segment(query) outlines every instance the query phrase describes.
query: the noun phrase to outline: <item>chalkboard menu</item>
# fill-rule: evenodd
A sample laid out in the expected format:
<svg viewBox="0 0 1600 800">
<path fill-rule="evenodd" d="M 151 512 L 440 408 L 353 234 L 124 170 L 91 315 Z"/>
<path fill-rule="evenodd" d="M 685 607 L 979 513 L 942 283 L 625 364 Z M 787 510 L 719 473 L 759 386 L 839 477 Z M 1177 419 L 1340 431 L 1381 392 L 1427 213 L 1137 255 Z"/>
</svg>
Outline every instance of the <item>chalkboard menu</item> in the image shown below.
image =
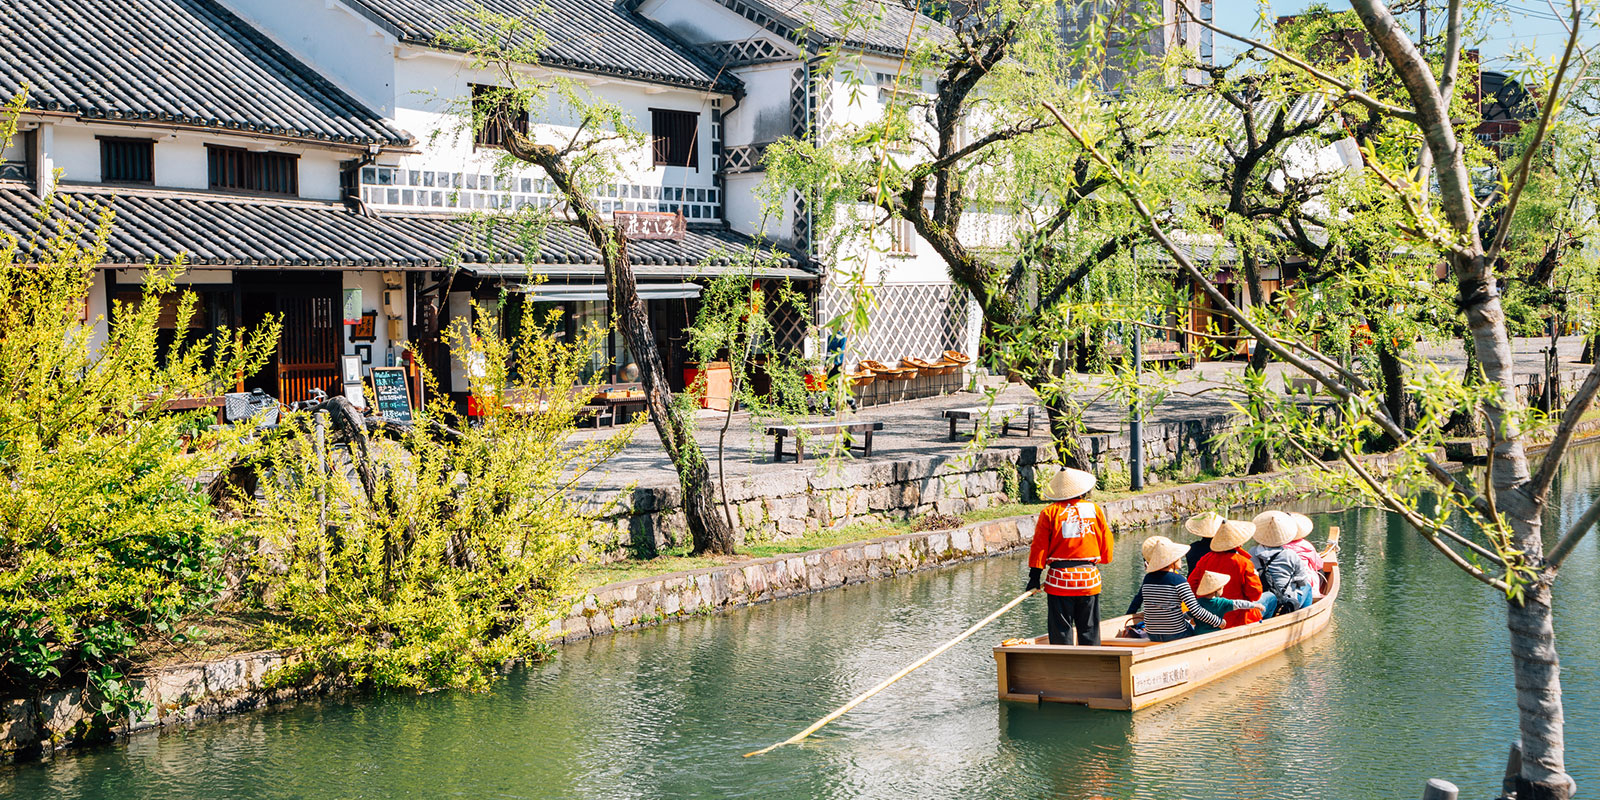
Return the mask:
<svg viewBox="0 0 1600 800">
<path fill-rule="evenodd" d="M 370 370 L 374 386 L 375 402 L 378 415 L 386 419 L 409 423 L 413 421 L 408 382 L 405 369 L 400 367 L 376 367 Z"/>
</svg>

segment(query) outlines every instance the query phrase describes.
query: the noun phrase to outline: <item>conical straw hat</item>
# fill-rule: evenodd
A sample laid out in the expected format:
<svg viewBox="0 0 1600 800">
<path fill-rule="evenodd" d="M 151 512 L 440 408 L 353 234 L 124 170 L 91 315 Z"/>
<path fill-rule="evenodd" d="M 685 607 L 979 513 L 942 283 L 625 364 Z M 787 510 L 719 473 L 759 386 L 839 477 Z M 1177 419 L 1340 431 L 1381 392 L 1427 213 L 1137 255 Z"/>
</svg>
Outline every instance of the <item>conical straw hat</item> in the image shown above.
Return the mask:
<svg viewBox="0 0 1600 800">
<path fill-rule="evenodd" d="M 1223 588 L 1231 580 L 1230 576 L 1212 571 L 1206 571 L 1202 576 L 1195 593 L 1198 597 L 1205 597 Z"/>
<path fill-rule="evenodd" d="M 1211 538 L 1226 518 L 1214 511 L 1209 511 L 1190 517 L 1184 524 L 1185 530 L 1189 533 L 1200 538 Z"/>
<path fill-rule="evenodd" d="M 1175 542 L 1164 536 L 1152 536 L 1144 541 L 1140 547 L 1146 566 L 1145 572 L 1156 572 L 1172 565 L 1184 557 L 1188 550 L 1187 546 Z"/>
<path fill-rule="evenodd" d="M 1237 548 L 1250 539 L 1254 532 L 1256 526 L 1249 522 L 1230 520 L 1219 526 L 1217 533 L 1212 537 L 1211 548 L 1212 552 L 1227 552 Z"/>
<path fill-rule="evenodd" d="M 1306 538 L 1311 534 L 1314 528 L 1314 523 L 1307 515 L 1298 513 L 1290 513 L 1289 515 L 1295 522 L 1297 526 L 1298 534 L 1297 538 Z"/>
<path fill-rule="evenodd" d="M 1279 511 L 1268 511 L 1257 516 L 1253 522 L 1255 527 L 1254 538 L 1260 544 L 1267 547 L 1281 547 L 1299 537 L 1299 526 L 1287 513 Z"/>
<path fill-rule="evenodd" d="M 1094 475 L 1086 471 L 1070 468 L 1062 468 L 1045 486 L 1041 493 L 1045 499 L 1053 501 L 1073 499 L 1081 496 L 1096 488 L 1096 479 Z"/>
</svg>

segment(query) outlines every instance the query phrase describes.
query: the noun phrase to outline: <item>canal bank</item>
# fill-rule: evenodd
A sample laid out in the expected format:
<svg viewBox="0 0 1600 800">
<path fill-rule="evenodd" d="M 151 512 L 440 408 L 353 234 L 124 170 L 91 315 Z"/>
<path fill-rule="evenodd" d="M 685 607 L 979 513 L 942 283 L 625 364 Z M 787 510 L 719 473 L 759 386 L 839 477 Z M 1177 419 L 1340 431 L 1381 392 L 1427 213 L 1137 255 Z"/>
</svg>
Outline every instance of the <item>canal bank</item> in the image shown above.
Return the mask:
<svg viewBox="0 0 1600 800">
<path fill-rule="evenodd" d="M 997 701 L 991 647 L 1001 639 L 1040 632 L 1044 605 L 1033 600 L 835 723 L 809 742 L 748 760 L 742 754 L 787 737 L 1017 595 L 1025 576 L 1020 552 L 762 604 L 737 614 L 696 615 L 668 625 L 575 641 L 549 662 L 513 671 L 489 692 L 318 698 L 272 714 L 248 714 L 166 735 L 132 737 L 125 746 L 94 748 L 0 771 L 0 796 L 42 799 L 171 800 L 346 797 L 671 798 L 1107 798 L 1400 798 L 1418 796 L 1425 777 L 1448 777 L 1469 797 L 1493 798 L 1516 721 L 1501 599 L 1443 563 L 1428 544 L 1390 514 L 1358 510 L 1314 516 L 1319 540 L 1333 524 L 1343 528 L 1345 587 L 1332 625 L 1316 639 L 1165 706 L 1134 714 Z M 1600 584 L 1573 581 L 1556 589 L 1557 625 L 1566 684 L 1569 753 L 1600 748 L 1600 698 L 1588 688 L 1600 670 L 1600 643 L 1579 633 L 1600 623 Z M 1555 489 L 1565 523 L 1600 493 L 1600 459 L 1590 447 L 1574 455 L 1581 471 L 1565 470 Z M 1139 580 L 1138 536 L 1123 536 L 1106 574 L 1105 613 L 1121 613 Z M 1600 542 L 1590 540 L 1574 554 L 1568 569 L 1579 574 L 1600 570 Z M 1596 786 L 1600 773 L 1592 759 L 1571 759 L 1579 785 Z M 1149 532 L 1182 537 L 1179 527 L 1155 526 Z"/>
<path fill-rule="evenodd" d="M 713 567 L 639 578 L 596 588 L 574 602 L 568 615 L 551 623 L 545 634 L 549 642 L 566 643 L 769 603 L 775 601 L 1011 553 L 1029 542 L 1034 519 L 1031 515 L 982 522 L 954 529 L 905 534 Z M 232 655 L 212 661 L 168 666 L 131 677 L 130 685 L 150 711 L 114 722 L 95 717 L 81 690 L 65 690 L 0 701 L 0 761 L 26 760 L 59 750 L 157 730 L 185 728 L 241 713 L 279 708 L 348 688 L 339 676 L 316 675 L 293 684 L 281 680 L 282 668 L 301 660 L 293 651 L 268 651 Z M 1101 501 L 1116 530 L 1122 531 L 1174 522 L 1205 509 L 1239 508 L 1288 500 L 1305 493 L 1310 466 L 1275 473 L 1176 485 Z M 1599 417 L 1581 422 L 1575 434 L 1583 442 L 1600 436 Z M 1363 459 L 1380 473 L 1392 457 L 1380 453 Z"/>
</svg>

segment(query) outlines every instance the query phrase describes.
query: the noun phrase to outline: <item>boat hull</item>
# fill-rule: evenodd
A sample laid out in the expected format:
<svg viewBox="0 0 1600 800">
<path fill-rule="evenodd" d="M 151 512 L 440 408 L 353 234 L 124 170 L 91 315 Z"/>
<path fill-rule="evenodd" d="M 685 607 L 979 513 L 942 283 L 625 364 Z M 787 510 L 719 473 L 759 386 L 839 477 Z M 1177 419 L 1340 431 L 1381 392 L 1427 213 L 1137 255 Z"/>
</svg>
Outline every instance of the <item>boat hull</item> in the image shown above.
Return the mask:
<svg viewBox="0 0 1600 800">
<path fill-rule="evenodd" d="M 1323 631 L 1330 620 L 1339 590 L 1339 573 L 1336 566 L 1326 575 L 1325 596 L 1309 607 L 1259 623 L 1165 643 L 1116 638 L 1128 620 L 1125 616 L 1102 621 L 1102 646 L 1048 645 L 1046 636 L 1035 637 L 1030 643 L 994 647 L 1000 698 L 1010 701 L 1080 703 L 1094 708 L 1131 711 L 1154 705 L 1194 690 L 1214 680 L 1275 655 Z"/>
</svg>

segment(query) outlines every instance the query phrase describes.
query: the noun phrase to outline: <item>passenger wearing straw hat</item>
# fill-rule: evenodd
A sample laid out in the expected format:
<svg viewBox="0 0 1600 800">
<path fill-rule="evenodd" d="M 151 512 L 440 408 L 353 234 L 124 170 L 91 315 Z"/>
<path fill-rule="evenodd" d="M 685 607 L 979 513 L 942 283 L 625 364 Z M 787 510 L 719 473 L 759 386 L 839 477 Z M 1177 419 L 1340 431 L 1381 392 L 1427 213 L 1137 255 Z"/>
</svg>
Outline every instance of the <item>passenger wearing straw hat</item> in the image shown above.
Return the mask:
<svg viewBox="0 0 1600 800">
<path fill-rule="evenodd" d="M 1186 566 L 1189 574 L 1193 574 L 1195 566 L 1201 557 L 1210 551 L 1210 540 L 1218 528 L 1226 519 L 1215 511 L 1209 511 L 1191 517 L 1184 523 L 1185 531 L 1199 538 L 1190 545 L 1185 557 Z"/>
<path fill-rule="evenodd" d="M 1307 540 L 1314 527 L 1312 520 L 1306 515 L 1298 513 L 1289 513 L 1289 517 L 1296 523 L 1297 538 L 1285 545 L 1285 549 L 1292 551 L 1302 559 L 1314 574 L 1323 572 L 1325 565 L 1324 560 L 1313 544 Z M 1320 580 L 1312 580 L 1313 600 L 1323 596 Z"/>
<path fill-rule="evenodd" d="M 1191 589 L 1196 589 L 1205 572 L 1215 572 L 1229 579 L 1223 590 L 1223 597 L 1254 602 L 1263 599 L 1262 585 L 1249 555 L 1241 547 L 1254 534 L 1254 526 L 1249 522 L 1229 520 L 1221 524 L 1212 538 L 1209 552 L 1200 559 L 1188 579 Z M 1263 618 L 1263 612 L 1255 609 L 1233 611 L 1224 615 L 1225 627 L 1231 628 L 1259 621 Z M 1267 595 L 1266 607 L 1269 614 L 1276 606 L 1276 598 Z"/>
<path fill-rule="evenodd" d="M 1041 491 L 1045 499 L 1054 501 L 1039 513 L 1029 557 L 1030 575 L 1026 589 L 1041 589 L 1041 573 L 1048 604 L 1047 625 L 1050 644 L 1073 644 L 1076 631 L 1076 644 L 1097 646 L 1100 642 L 1099 596 L 1101 589 L 1101 576 L 1097 565 L 1110 563 L 1113 555 L 1113 542 L 1104 510 L 1085 498 L 1096 486 L 1095 476 L 1082 470 L 1063 468 Z"/>
<path fill-rule="evenodd" d="M 1318 582 L 1317 575 L 1299 554 L 1287 548 L 1288 543 L 1299 537 L 1300 526 L 1289 514 L 1275 510 L 1261 513 L 1254 520 L 1256 545 L 1249 551 L 1265 590 L 1277 598 L 1277 613 L 1287 613 L 1310 606 L 1314 600 L 1313 588 Z"/>
<path fill-rule="evenodd" d="M 1206 572 L 1202 574 L 1197 587 L 1194 591 L 1201 606 L 1216 616 L 1223 617 L 1234 611 L 1241 611 L 1253 608 L 1259 611 L 1264 608 L 1264 600 L 1251 601 L 1230 599 L 1220 596 L 1220 591 L 1231 581 L 1227 576 L 1214 572 Z M 1196 621 L 1194 635 L 1200 635 L 1220 631 L 1223 626 L 1204 623 Z"/>
<path fill-rule="evenodd" d="M 1219 629 L 1224 623 L 1223 619 L 1201 605 L 1189 585 L 1177 571 L 1188 548 L 1163 536 L 1152 536 L 1142 543 L 1141 550 L 1145 563 L 1146 574 L 1126 613 L 1132 615 L 1143 609 L 1143 618 L 1149 639 L 1154 642 L 1166 642 L 1188 637 L 1201 623 Z"/>
</svg>

